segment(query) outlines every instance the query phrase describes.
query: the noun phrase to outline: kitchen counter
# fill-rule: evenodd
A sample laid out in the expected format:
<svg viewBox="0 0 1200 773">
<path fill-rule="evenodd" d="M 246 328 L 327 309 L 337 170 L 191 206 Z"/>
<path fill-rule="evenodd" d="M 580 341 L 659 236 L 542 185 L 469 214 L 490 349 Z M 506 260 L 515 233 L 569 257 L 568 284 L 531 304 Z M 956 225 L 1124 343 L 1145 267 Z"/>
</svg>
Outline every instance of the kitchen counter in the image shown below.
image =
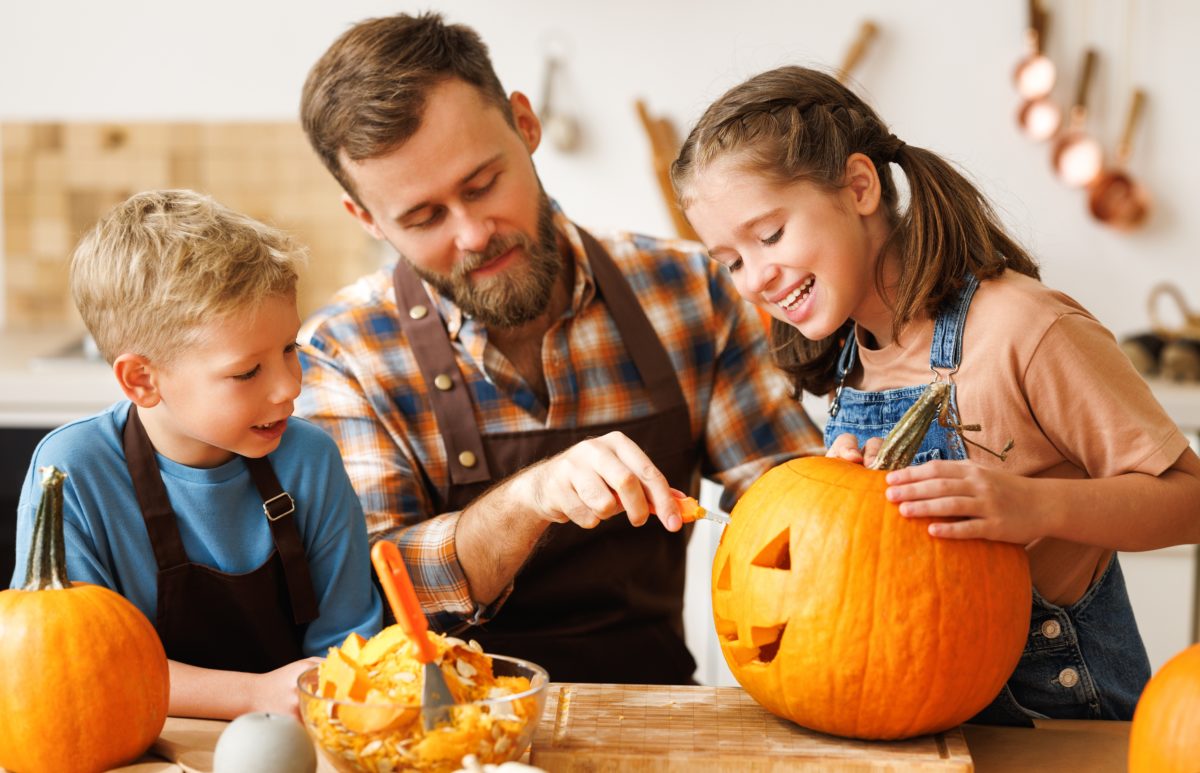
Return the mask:
<svg viewBox="0 0 1200 773">
<path fill-rule="evenodd" d="M 962 729 L 977 773 L 1045 773 L 1075 770 L 1091 773 L 1125 773 L 1130 723 L 1107 721 L 1041 720 L 1034 729 L 1024 729 L 966 725 Z M 212 750 L 226 722 L 171 717 L 168 721 L 153 751 L 134 764 L 117 769 L 114 773 L 209 773 L 212 769 Z M 333 773 L 334 768 L 319 756 L 318 772 Z"/>
<path fill-rule="evenodd" d="M 0 332 L 0 427 L 30 427 L 51 428 L 101 410 L 122 397 L 110 367 L 103 360 L 86 357 L 74 351 L 83 334 L 79 329 L 57 328 L 48 330 Z"/>
</svg>

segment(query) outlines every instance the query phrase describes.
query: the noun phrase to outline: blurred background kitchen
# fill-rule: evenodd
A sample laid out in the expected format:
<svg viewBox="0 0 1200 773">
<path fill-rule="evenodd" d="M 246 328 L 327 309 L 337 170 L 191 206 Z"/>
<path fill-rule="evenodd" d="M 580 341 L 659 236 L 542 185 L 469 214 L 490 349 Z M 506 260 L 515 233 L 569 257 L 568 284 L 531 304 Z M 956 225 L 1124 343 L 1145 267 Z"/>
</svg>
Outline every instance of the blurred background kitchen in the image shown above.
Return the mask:
<svg viewBox="0 0 1200 773">
<path fill-rule="evenodd" d="M 916 0 L 889 2 L 611 0 L 604 4 L 550 0 L 294 3 L 221 0 L 184 4 L 129 0 L 46 2 L 0 4 L 0 576 L 11 576 L 13 513 L 33 443 L 58 423 L 99 410 L 120 395 L 107 368 L 91 359 L 66 290 L 66 264 L 76 239 L 109 207 L 138 189 L 189 186 L 295 233 L 312 251 L 301 287 L 301 311 L 311 311 L 336 289 L 390 257 L 341 211 L 338 189 L 309 150 L 295 119 L 301 86 L 310 65 L 354 20 L 401 11 L 438 10 L 481 31 L 506 88 L 528 93 L 548 128 L 535 160 L 546 188 L 575 220 L 595 230 L 622 229 L 669 236 L 687 230 L 669 210 L 656 170 L 671 157 L 672 144 L 714 97 L 755 72 L 790 62 L 840 71 L 906 142 L 936 150 L 961 165 L 992 199 L 1004 221 L 1042 261 L 1043 281 L 1077 298 L 1123 340 L 1156 328 L 1169 338 L 1200 338 L 1200 219 L 1194 216 L 1200 107 L 1194 94 L 1200 6 L 1183 0 L 1040 0 L 1045 23 L 1038 48 L 1027 35 L 1038 9 L 1026 0 L 980 3 Z M 1187 546 L 1121 557 L 1154 668 L 1197 637 L 1197 549 Z M 1115 166 L 1140 186 L 1146 214 L 1119 229 L 1090 212 L 1088 188 L 1069 185 L 1052 163 L 1053 148 L 1070 129 L 1086 132 L 1102 148 L 1105 168 Z M 708 603 L 709 565 L 718 527 L 700 523 L 691 549 L 687 623 L 704 684 L 731 684 L 714 640 Z M 1186 343 L 1180 381 L 1151 376 L 1157 395 L 1194 442 L 1200 429 L 1200 383 L 1189 380 Z M 1013 71 L 1039 50 L 1055 65 L 1052 79 L 1018 94 Z M 1088 48 L 1096 52 L 1082 111 L 1071 124 Z M 1135 89 L 1145 93 L 1144 109 L 1130 132 L 1125 131 Z M 1153 289 L 1166 281 L 1176 289 L 1149 302 Z M 1080 395 L 1080 421 L 1087 421 L 1087 395 Z M 1048 139 L 1057 113 L 1063 126 Z"/>
</svg>

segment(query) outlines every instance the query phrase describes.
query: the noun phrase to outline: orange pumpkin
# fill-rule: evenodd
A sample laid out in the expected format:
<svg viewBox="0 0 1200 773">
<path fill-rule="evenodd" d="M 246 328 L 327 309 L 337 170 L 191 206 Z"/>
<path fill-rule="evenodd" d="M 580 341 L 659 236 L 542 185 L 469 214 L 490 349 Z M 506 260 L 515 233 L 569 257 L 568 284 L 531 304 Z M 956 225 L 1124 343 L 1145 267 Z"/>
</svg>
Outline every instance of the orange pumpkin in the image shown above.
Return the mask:
<svg viewBox="0 0 1200 773">
<path fill-rule="evenodd" d="M 905 519 L 885 496 L 885 471 L 831 458 L 809 457 L 780 464 L 755 482 L 735 507 L 714 559 L 712 593 L 714 617 L 722 652 L 734 676 L 752 697 L 773 713 L 824 733 L 864 739 L 896 739 L 945 730 L 970 718 L 995 698 L 1016 666 L 1026 640 L 1030 617 L 1031 585 L 1026 552 L 1018 545 L 975 540 L 935 539 L 928 534 L 929 519 Z M 902 422 L 879 455 L 901 467 L 912 458 L 933 417 L 927 404 L 924 421 Z"/>
<path fill-rule="evenodd" d="M 1128 763 L 1130 773 L 1196 773 L 1200 768 L 1200 644 L 1195 644 L 1171 658 L 1147 684 L 1137 704 L 1131 728 Z"/>
<path fill-rule="evenodd" d="M 121 765 L 141 755 L 157 737 L 166 719 L 169 693 L 168 667 L 164 649 L 151 623 L 132 603 L 113 591 L 94 585 L 69 582 L 66 574 L 62 517 L 63 472 L 43 467 L 43 491 L 36 518 L 24 588 L 0 591 L 0 659 L 5 671 L 0 698 L 0 766 L 22 773 L 91 773 Z"/>
</svg>

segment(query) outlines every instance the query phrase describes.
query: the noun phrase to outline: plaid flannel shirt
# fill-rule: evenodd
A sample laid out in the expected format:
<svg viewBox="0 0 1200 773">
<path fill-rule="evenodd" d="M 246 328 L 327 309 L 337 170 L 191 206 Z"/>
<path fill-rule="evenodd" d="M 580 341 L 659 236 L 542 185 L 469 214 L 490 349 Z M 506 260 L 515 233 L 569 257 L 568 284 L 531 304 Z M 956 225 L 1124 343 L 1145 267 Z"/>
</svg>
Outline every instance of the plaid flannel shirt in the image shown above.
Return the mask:
<svg viewBox="0 0 1200 773">
<path fill-rule="evenodd" d="M 458 512 L 437 513 L 417 465 L 436 487 L 448 481 L 447 458 L 416 359 L 399 326 L 390 266 L 345 288 L 305 323 L 301 333 L 304 386 L 296 410 L 328 431 L 339 445 L 350 479 L 362 503 L 371 540 L 390 539 L 398 543 L 424 608 L 435 628 L 451 632 L 490 619 L 500 607 L 508 592 L 484 608 L 473 601 L 454 546 Z M 600 240 L 628 280 L 671 359 L 691 413 L 691 435 L 702 448 L 702 473 L 724 486 L 722 505 L 727 509 L 765 470 L 792 457 L 824 453 L 821 436 L 768 359 L 761 323 L 753 308 L 739 298 L 727 273 L 692 244 L 623 234 Z M 576 228 L 555 205 L 555 225 L 574 251 L 574 286 L 571 304 L 543 341 L 550 405 L 544 405 L 500 352 L 488 344 L 485 328 L 427 286 L 450 337 L 483 434 L 591 425 L 638 418 L 652 412 L 649 399 L 603 299 L 596 295 L 593 276 Z"/>
</svg>

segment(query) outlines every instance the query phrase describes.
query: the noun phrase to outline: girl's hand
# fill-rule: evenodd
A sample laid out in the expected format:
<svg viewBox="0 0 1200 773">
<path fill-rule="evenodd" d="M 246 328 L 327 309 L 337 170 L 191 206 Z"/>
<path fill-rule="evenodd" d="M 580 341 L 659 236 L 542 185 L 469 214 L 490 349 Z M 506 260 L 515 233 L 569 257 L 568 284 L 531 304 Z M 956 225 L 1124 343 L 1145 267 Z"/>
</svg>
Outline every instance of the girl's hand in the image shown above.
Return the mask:
<svg viewBox="0 0 1200 773">
<path fill-rule="evenodd" d="M 906 517 L 964 517 L 956 522 L 932 523 L 928 526 L 929 533 L 935 537 L 959 539 L 981 538 L 991 540 L 1027 544 L 1048 533 L 1048 516 L 1039 510 L 1037 497 L 1031 494 L 1030 479 L 978 465 L 968 460 L 954 461 L 942 460 L 888 472 L 886 495 L 889 501 L 900 503 L 900 514 Z"/>
<path fill-rule="evenodd" d="M 826 453 L 826 457 L 839 458 L 850 462 L 863 464 L 868 467 L 874 460 L 882 443 L 882 438 L 878 437 L 869 438 L 861 450 L 858 445 L 857 437 L 851 433 L 843 433 L 836 438 Z"/>
</svg>

